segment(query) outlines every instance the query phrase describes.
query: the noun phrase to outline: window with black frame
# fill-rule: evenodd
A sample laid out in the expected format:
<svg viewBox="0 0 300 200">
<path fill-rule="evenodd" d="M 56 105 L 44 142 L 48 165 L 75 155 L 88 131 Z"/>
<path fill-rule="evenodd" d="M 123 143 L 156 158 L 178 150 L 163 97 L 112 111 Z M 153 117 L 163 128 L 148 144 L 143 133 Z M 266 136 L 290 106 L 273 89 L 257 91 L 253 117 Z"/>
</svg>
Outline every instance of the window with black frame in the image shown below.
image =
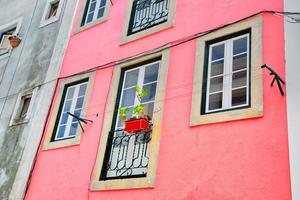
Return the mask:
<svg viewBox="0 0 300 200">
<path fill-rule="evenodd" d="M 136 96 L 136 87 L 137 85 L 144 89 L 150 90 L 148 95 L 142 99 L 142 103 L 145 107 L 144 113 L 148 114 L 151 118 L 153 116 L 153 112 L 156 92 L 160 65 L 160 60 L 156 59 L 149 62 L 140 64 L 131 68 L 123 70 L 122 72 L 117 101 L 116 102 L 115 113 L 111 130 L 109 134 L 102 171 L 101 174 L 100 180 L 116 179 L 123 178 L 129 178 L 144 177 L 147 175 L 147 171 L 149 156 L 149 151 L 151 140 L 151 129 L 147 132 L 140 132 L 133 134 L 129 134 L 123 130 L 124 128 L 124 121 L 119 116 L 118 111 L 120 107 L 127 107 L 131 110 L 128 113 L 129 118 L 132 115 L 133 107 L 140 103 Z"/>
<path fill-rule="evenodd" d="M 130 35 L 144 30 L 165 22 L 168 20 L 169 10 L 169 6 L 170 0 L 134 0 L 132 6 L 131 14 L 129 24 L 128 35 Z"/>
</svg>

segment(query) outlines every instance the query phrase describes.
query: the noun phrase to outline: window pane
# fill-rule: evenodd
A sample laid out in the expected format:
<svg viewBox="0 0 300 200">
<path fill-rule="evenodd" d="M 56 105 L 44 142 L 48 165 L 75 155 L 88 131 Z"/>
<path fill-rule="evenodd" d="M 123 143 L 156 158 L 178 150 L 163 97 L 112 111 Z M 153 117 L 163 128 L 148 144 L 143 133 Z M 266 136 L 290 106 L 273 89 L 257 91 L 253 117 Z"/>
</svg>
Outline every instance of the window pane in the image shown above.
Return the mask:
<svg viewBox="0 0 300 200">
<path fill-rule="evenodd" d="M 123 95 L 122 100 L 121 107 L 125 107 L 134 105 L 135 96 L 136 90 L 135 92 L 135 88 L 130 88 L 132 89 L 127 89 L 123 91 Z"/>
<path fill-rule="evenodd" d="M 213 110 L 217 109 L 222 108 L 222 93 L 216 93 L 218 94 L 213 94 L 209 96 L 209 110 Z"/>
<path fill-rule="evenodd" d="M 70 111 L 72 100 L 69 100 L 65 102 L 64 108 L 63 112 L 67 112 Z"/>
<path fill-rule="evenodd" d="M 96 5 L 96 1 L 95 1 L 91 3 L 89 13 L 93 12 L 95 9 Z"/>
<path fill-rule="evenodd" d="M 246 68 L 247 66 L 247 53 L 246 53 L 244 54 L 243 54 L 236 56 L 233 57 L 233 71 L 235 71 Z"/>
<path fill-rule="evenodd" d="M 139 69 L 137 69 L 126 73 L 125 84 L 124 88 L 132 87 L 137 85 L 138 76 L 139 72 Z"/>
<path fill-rule="evenodd" d="M 77 129 L 78 125 L 78 122 L 75 122 L 71 124 L 69 136 L 75 136 L 76 134 Z"/>
<path fill-rule="evenodd" d="M 145 86 L 144 85 L 144 89 L 150 90 L 149 91 L 149 95 L 145 96 L 142 100 L 142 103 L 150 101 L 153 101 L 155 97 L 156 92 L 156 88 L 157 84 L 156 82 Z"/>
<path fill-rule="evenodd" d="M 84 96 L 86 91 L 87 85 L 88 84 L 84 84 L 80 86 L 79 92 L 78 96 Z"/>
<path fill-rule="evenodd" d="M 74 95 L 75 87 L 70 87 L 72 88 L 68 88 L 67 97 L 67 99 L 72 99 Z"/>
<path fill-rule="evenodd" d="M 89 13 L 87 17 L 86 23 L 88 23 L 92 21 L 93 20 L 93 16 L 94 12 L 90 13 Z"/>
<path fill-rule="evenodd" d="M 97 17 L 98 19 L 102 17 L 104 14 L 104 12 L 105 8 L 103 7 L 99 9 L 98 12 Z"/>
<path fill-rule="evenodd" d="M 224 68 L 224 60 L 220 60 L 216 62 L 213 62 L 211 65 L 211 71 L 210 76 L 214 76 L 218 75 L 223 74 Z"/>
<path fill-rule="evenodd" d="M 64 113 L 62 116 L 61 120 L 60 125 L 63 125 L 67 123 L 68 117 L 71 116 L 67 113 Z"/>
<path fill-rule="evenodd" d="M 247 51 L 247 37 L 244 37 L 233 41 L 233 52 L 234 56 L 236 54 L 242 53 Z"/>
<path fill-rule="evenodd" d="M 157 81 L 158 75 L 159 63 L 156 63 L 156 64 L 146 67 L 145 71 L 144 84 L 155 81 Z"/>
<path fill-rule="evenodd" d="M 149 115 L 151 118 L 152 120 L 154 107 L 154 102 L 150 103 L 148 103 L 143 106 L 145 106 L 144 113 L 145 115 Z"/>
<path fill-rule="evenodd" d="M 124 126 L 124 120 L 123 120 L 119 118 L 118 121 L 117 128 L 120 128 Z M 128 120 L 131 116 L 132 118 L 133 108 L 133 107 L 128 108 L 130 109 L 128 113 L 127 112 L 126 117 Z"/>
<path fill-rule="evenodd" d="M 210 93 L 221 91 L 223 90 L 223 78 L 222 76 L 220 77 L 212 78 L 210 81 Z"/>
<path fill-rule="evenodd" d="M 240 88 L 242 89 L 237 89 L 232 91 L 232 106 L 236 106 L 246 104 L 247 96 L 247 88 Z"/>
<path fill-rule="evenodd" d="M 84 97 L 80 97 L 79 99 L 78 97 L 76 104 L 75 109 L 82 108 L 83 106 Z"/>
<path fill-rule="evenodd" d="M 247 72 L 246 70 L 244 71 L 233 73 L 232 78 L 232 88 L 235 88 L 245 86 L 247 85 Z"/>
<path fill-rule="evenodd" d="M 57 138 L 63 138 L 64 136 L 66 126 L 64 125 L 62 126 L 60 126 L 58 131 Z"/>
<path fill-rule="evenodd" d="M 222 45 L 219 45 L 212 47 L 212 61 L 219 59 L 224 58 L 224 44 L 220 44 Z"/>
<path fill-rule="evenodd" d="M 100 7 L 104 7 L 106 3 L 106 0 L 101 0 Z"/>
</svg>

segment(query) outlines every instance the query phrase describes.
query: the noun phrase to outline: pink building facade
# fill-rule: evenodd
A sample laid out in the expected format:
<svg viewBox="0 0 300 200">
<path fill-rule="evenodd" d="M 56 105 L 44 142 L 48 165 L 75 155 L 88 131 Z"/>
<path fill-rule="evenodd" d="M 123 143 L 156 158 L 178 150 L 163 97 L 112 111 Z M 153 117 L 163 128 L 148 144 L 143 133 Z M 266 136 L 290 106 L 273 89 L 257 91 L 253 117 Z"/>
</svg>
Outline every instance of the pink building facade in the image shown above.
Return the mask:
<svg viewBox="0 0 300 200">
<path fill-rule="evenodd" d="M 246 0 L 240 1 L 168 0 L 154 1 L 80 0 L 70 40 L 62 66 L 60 76 L 36 161 L 25 199 L 30 200 L 53 199 L 70 200 L 100 199 L 149 200 L 157 199 L 188 200 L 217 200 L 250 199 L 291 200 L 286 97 L 281 95 L 277 85 L 270 86 L 273 79 L 268 70 L 260 67 L 267 63 L 280 77 L 285 77 L 284 22 L 283 17 L 277 13 L 283 11 L 283 2 L 278 0 L 262 1 Z M 151 125 L 149 130 L 135 134 L 129 134 L 123 131 L 123 123 L 118 116 L 118 107 L 127 107 L 131 110 L 138 103 L 134 88 L 135 84 L 150 89 L 150 94 L 142 99 L 147 114 L 151 115 Z M 83 122 L 79 123 L 78 119 L 88 119 Z"/>
</svg>

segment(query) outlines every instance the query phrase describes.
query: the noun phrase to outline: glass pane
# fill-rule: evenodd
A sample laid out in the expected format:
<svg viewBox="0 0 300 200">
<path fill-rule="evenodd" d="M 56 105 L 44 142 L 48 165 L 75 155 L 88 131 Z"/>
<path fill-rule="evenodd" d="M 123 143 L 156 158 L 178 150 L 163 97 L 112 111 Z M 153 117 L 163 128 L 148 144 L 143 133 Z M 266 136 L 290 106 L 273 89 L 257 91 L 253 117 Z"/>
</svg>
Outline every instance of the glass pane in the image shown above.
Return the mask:
<svg viewBox="0 0 300 200">
<path fill-rule="evenodd" d="M 64 125 L 65 126 L 60 126 L 58 131 L 57 138 L 63 138 L 64 136 L 66 126 Z"/>
<path fill-rule="evenodd" d="M 247 88 L 240 88 L 242 89 L 237 89 L 232 91 L 232 106 L 236 106 L 246 104 L 247 96 Z"/>
<path fill-rule="evenodd" d="M 216 93 L 218 94 L 213 94 L 209 96 L 209 110 L 213 110 L 217 109 L 222 108 L 222 93 Z"/>
<path fill-rule="evenodd" d="M 158 75 L 159 63 L 156 63 L 156 64 L 146 67 L 145 69 L 144 84 L 155 81 L 157 81 L 158 77 Z"/>
<path fill-rule="evenodd" d="M 125 84 L 124 88 L 132 87 L 133 86 L 137 85 L 138 76 L 139 72 L 139 69 L 137 69 L 126 73 Z"/>
<path fill-rule="evenodd" d="M 154 102 L 150 103 L 148 103 L 143 106 L 145 106 L 144 113 L 145 115 L 149 115 L 151 118 L 151 120 L 153 116 Z"/>
<path fill-rule="evenodd" d="M 212 61 L 219 59 L 224 58 L 224 44 L 220 44 L 222 45 L 219 45 L 212 47 Z"/>
<path fill-rule="evenodd" d="M 247 51 L 247 37 L 244 37 L 233 41 L 233 52 L 234 56 L 236 54 L 242 53 Z"/>
<path fill-rule="evenodd" d="M 79 92 L 78 96 L 84 96 L 86 91 L 87 85 L 88 84 L 84 84 L 80 86 Z"/>
<path fill-rule="evenodd" d="M 246 70 L 244 71 L 233 73 L 232 78 L 232 88 L 235 88 L 245 86 L 247 85 L 247 72 Z"/>
<path fill-rule="evenodd" d="M 76 134 L 77 129 L 78 125 L 78 122 L 74 122 L 76 123 L 72 123 L 70 128 L 70 132 L 69 135 L 71 136 L 75 136 Z"/>
<path fill-rule="evenodd" d="M 101 0 L 100 7 L 104 7 L 106 3 L 106 0 Z"/>
<path fill-rule="evenodd" d="M 156 89 L 157 84 L 156 82 L 148 85 L 146 85 L 144 87 L 144 89 L 148 89 L 149 91 L 149 95 L 145 96 L 142 100 L 142 103 L 150 101 L 153 101 L 155 99 Z"/>
<path fill-rule="evenodd" d="M 79 97 L 77 100 L 75 109 L 82 108 L 83 106 L 84 97 Z"/>
<path fill-rule="evenodd" d="M 130 88 L 132 89 L 127 89 L 123 91 L 123 95 L 122 100 L 121 107 L 125 107 L 134 105 L 135 96 L 136 90 L 135 92 L 135 88 Z"/>
<path fill-rule="evenodd" d="M 97 17 L 98 19 L 102 17 L 104 14 L 104 12 L 105 8 L 103 7 L 99 9 L 98 12 Z"/>
<path fill-rule="evenodd" d="M 60 125 L 66 124 L 69 116 L 70 115 L 66 113 L 65 112 L 62 116 L 61 120 Z"/>
<path fill-rule="evenodd" d="M 72 100 L 69 100 L 65 102 L 64 108 L 63 112 L 67 112 L 70 111 Z"/>
<path fill-rule="evenodd" d="M 96 6 L 96 2 L 92 2 L 90 8 L 89 13 L 93 12 L 94 11 Z"/>
<path fill-rule="evenodd" d="M 75 87 L 70 87 L 69 89 L 68 87 L 67 98 L 68 99 L 72 99 L 74 95 Z"/>
<path fill-rule="evenodd" d="M 223 90 L 223 78 L 222 76 L 220 77 L 212 78 L 210 81 L 210 88 L 209 92 L 211 93 L 221 91 Z"/>
<path fill-rule="evenodd" d="M 88 23 L 92 21 L 93 20 L 93 16 L 94 12 L 90 13 L 89 13 L 87 17 L 86 23 Z"/>
<path fill-rule="evenodd" d="M 124 120 L 123 120 L 119 118 L 118 121 L 117 128 L 120 128 L 124 126 Z M 131 108 L 128 109 L 130 109 L 128 113 L 126 115 L 128 120 L 131 116 L 132 118 L 133 108 L 132 106 Z"/>
<path fill-rule="evenodd" d="M 211 64 L 211 71 L 210 76 L 214 76 L 218 75 L 223 74 L 224 66 L 224 60 L 220 60 Z"/>
<path fill-rule="evenodd" d="M 247 53 L 246 53 L 244 54 L 243 54 L 236 56 L 233 57 L 233 71 L 235 71 L 246 68 L 247 66 Z"/>
</svg>

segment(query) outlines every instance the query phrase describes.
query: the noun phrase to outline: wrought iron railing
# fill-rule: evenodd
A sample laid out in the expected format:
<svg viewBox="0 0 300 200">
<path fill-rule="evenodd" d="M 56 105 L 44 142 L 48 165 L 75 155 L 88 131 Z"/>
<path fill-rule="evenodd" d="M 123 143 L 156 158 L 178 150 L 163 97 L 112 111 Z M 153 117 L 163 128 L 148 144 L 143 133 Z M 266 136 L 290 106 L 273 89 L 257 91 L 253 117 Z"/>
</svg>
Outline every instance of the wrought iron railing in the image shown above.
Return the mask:
<svg viewBox="0 0 300 200">
<path fill-rule="evenodd" d="M 154 26 L 167 21 L 168 17 L 169 9 L 169 0 L 134 0 L 130 20 L 128 32 L 128 35 L 130 35 Z"/>
<path fill-rule="evenodd" d="M 145 177 L 147 172 L 149 157 L 148 158 L 152 130 L 145 133 L 144 132 L 133 134 L 129 134 L 120 129 L 115 131 L 111 132 L 110 131 L 107 151 L 105 157 L 101 175 L 101 180 L 112 179 L 124 178 Z"/>
</svg>

